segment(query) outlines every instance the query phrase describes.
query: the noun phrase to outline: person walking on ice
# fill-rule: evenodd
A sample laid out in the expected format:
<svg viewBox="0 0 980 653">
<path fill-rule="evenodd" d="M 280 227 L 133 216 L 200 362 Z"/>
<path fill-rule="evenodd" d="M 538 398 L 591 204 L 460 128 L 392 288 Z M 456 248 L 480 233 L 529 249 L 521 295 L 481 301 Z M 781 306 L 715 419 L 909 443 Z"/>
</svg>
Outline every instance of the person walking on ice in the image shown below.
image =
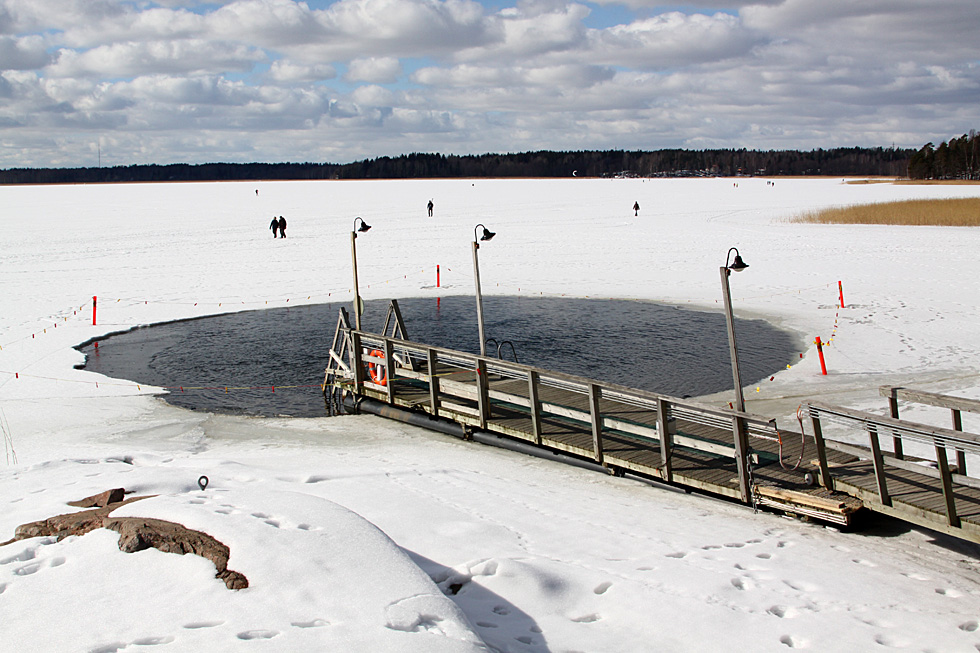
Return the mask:
<svg viewBox="0 0 980 653">
<path fill-rule="evenodd" d="M 634 203 L 633 208 L 635 212 L 635 216 L 638 216 L 638 211 L 640 210 L 640 206 L 638 202 L 638 201 Z"/>
<path fill-rule="evenodd" d="M 427 205 L 428 214 L 429 218 L 433 216 L 434 203 L 433 203 L 432 199 L 430 199 Z"/>
<path fill-rule="evenodd" d="M 287 224 L 286 220 L 283 216 L 279 216 L 279 230 L 281 238 L 286 238 L 286 228 Z"/>
<path fill-rule="evenodd" d="M 272 230 L 274 238 L 277 238 L 278 232 L 280 225 L 278 218 L 274 217 L 270 225 L 270 229 Z"/>
</svg>

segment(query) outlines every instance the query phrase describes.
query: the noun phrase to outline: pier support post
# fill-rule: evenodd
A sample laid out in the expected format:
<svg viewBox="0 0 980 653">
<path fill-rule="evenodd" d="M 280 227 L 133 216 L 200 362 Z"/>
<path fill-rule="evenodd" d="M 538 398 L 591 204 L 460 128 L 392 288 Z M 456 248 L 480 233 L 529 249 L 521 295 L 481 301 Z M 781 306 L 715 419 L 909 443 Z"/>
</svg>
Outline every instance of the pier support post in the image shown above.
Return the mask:
<svg viewBox="0 0 980 653">
<path fill-rule="evenodd" d="M 891 506 L 891 499 L 887 487 L 887 483 L 884 466 L 884 462 L 880 446 L 877 427 L 873 425 L 869 425 L 868 430 L 870 445 L 878 492 L 881 503 L 886 506 Z"/>
<path fill-rule="evenodd" d="M 488 421 L 491 415 L 490 406 L 488 373 L 485 359 L 478 359 L 475 367 L 477 388 L 480 425 L 481 429 L 486 430 Z"/>
<path fill-rule="evenodd" d="M 528 375 L 530 412 L 531 410 L 532 434 L 536 445 L 540 446 L 542 442 L 541 407 L 538 384 L 539 373 L 534 370 L 529 370 Z"/>
<path fill-rule="evenodd" d="M 602 427 L 602 418 L 600 410 L 599 401 L 601 394 L 601 390 L 598 385 L 592 383 L 588 385 L 591 422 L 593 435 L 594 457 L 596 462 L 600 464 L 604 464 L 604 458 L 601 433 Z"/>
<path fill-rule="evenodd" d="M 749 448 L 745 420 L 736 414 L 733 417 L 733 434 L 738 475 L 741 499 L 744 503 L 751 503 L 752 499 L 752 491 L 750 477 L 749 462 Z"/>
<path fill-rule="evenodd" d="M 363 391 L 363 385 L 365 378 L 365 373 L 362 355 L 361 339 L 359 334 L 355 332 L 351 334 L 351 366 L 354 376 L 354 392 L 360 395 Z"/>
<path fill-rule="evenodd" d="M 387 379 L 386 387 L 387 395 L 387 399 L 390 404 L 394 405 L 395 401 L 395 361 L 393 353 L 394 350 L 392 342 L 386 338 L 384 342 L 385 372 Z"/>
<path fill-rule="evenodd" d="M 834 490 L 834 484 L 830 471 L 826 453 L 826 447 L 822 433 L 821 423 L 817 415 L 811 412 L 811 423 L 813 430 L 816 449 L 817 453 L 821 479 L 820 478 L 821 485 L 829 490 Z"/>
<path fill-rule="evenodd" d="M 437 368 L 437 353 L 431 349 L 427 349 L 427 363 L 429 382 L 429 391 L 431 411 L 431 415 L 435 417 L 439 417 L 440 399 L 440 395 L 439 378 L 436 372 Z"/>
<path fill-rule="evenodd" d="M 888 398 L 889 401 L 890 415 L 893 419 L 899 419 L 899 413 L 898 400 L 896 394 L 896 388 L 892 388 L 890 396 Z M 900 460 L 904 459 L 903 445 L 901 437 L 897 435 L 893 435 L 893 451 L 896 458 Z"/>
<path fill-rule="evenodd" d="M 672 473 L 671 456 L 673 443 L 669 429 L 669 424 L 667 414 L 667 402 L 662 398 L 657 398 L 657 424 L 660 437 L 661 467 L 662 479 L 668 483 L 672 482 Z"/>
<path fill-rule="evenodd" d="M 954 494 L 950 470 L 947 455 L 947 451 L 945 447 L 936 442 L 935 449 L 938 469 L 940 476 L 946 510 L 947 521 L 948 525 L 958 528 L 961 524 L 956 510 Z"/>
</svg>

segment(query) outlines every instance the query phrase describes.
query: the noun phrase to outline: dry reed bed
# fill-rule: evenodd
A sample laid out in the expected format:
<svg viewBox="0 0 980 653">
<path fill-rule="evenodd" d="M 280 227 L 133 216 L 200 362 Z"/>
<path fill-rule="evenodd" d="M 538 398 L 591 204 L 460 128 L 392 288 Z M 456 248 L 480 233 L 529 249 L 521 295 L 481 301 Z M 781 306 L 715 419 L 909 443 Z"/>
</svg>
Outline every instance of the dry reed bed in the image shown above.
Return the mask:
<svg viewBox="0 0 980 653">
<path fill-rule="evenodd" d="M 980 198 L 962 198 L 957 199 L 923 200 L 910 200 L 831 208 L 804 212 L 795 218 L 793 222 L 831 224 L 857 224 L 950 226 L 971 227 L 980 226 Z"/>
</svg>

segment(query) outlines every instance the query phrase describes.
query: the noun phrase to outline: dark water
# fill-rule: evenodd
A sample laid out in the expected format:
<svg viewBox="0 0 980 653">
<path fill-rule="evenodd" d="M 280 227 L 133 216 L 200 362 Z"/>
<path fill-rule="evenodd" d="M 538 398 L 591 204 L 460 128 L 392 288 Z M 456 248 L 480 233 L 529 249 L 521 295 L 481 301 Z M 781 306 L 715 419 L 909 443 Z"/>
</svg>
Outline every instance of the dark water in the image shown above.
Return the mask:
<svg viewBox="0 0 980 653">
<path fill-rule="evenodd" d="M 84 369 L 149 385 L 175 388 L 165 397 L 170 403 L 187 408 L 222 413 L 258 415 L 319 416 L 326 414 L 320 387 L 341 305 L 351 310 L 348 302 L 238 313 L 138 328 L 79 348 L 88 357 Z M 637 301 L 545 298 L 485 297 L 486 337 L 513 343 L 519 362 L 679 397 L 704 395 L 733 388 L 724 315 Z M 475 353 L 479 351 L 474 297 L 458 297 L 398 300 L 411 340 Z M 746 386 L 785 368 L 799 348 L 794 337 L 761 320 L 736 320 L 742 379 Z M 387 301 L 368 301 L 363 318 L 364 329 L 380 332 L 387 309 Z M 509 344 L 501 347 L 502 357 L 513 360 Z M 488 354 L 496 354 L 496 346 L 489 345 Z"/>
</svg>

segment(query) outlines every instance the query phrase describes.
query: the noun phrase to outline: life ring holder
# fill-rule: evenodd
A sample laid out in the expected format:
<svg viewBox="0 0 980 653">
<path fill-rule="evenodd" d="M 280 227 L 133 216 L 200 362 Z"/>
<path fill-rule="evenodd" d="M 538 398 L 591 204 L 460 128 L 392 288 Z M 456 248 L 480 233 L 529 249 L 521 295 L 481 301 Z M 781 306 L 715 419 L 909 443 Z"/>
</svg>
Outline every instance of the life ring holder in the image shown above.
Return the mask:
<svg viewBox="0 0 980 653">
<path fill-rule="evenodd" d="M 375 358 L 385 359 L 384 353 L 381 350 L 373 349 L 368 354 L 371 360 L 368 365 L 368 371 L 372 381 L 376 384 L 382 386 L 387 386 L 387 375 L 386 364 L 375 362 Z"/>
</svg>

